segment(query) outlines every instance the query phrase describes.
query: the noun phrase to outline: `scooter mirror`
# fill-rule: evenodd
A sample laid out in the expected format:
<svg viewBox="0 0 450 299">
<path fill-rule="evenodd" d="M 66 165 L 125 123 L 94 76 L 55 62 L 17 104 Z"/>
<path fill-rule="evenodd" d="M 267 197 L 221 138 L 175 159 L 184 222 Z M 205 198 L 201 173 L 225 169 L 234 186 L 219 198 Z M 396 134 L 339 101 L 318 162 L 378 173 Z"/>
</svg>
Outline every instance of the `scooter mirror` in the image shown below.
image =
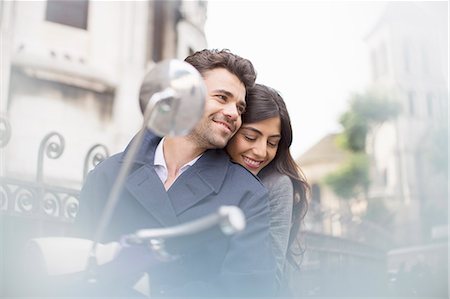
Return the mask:
<svg viewBox="0 0 450 299">
<path fill-rule="evenodd" d="M 144 116 L 144 123 L 148 129 L 160 136 L 170 135 L 174 136 L 185 135 L 191 131 L 203 115 L 206 92 L 206 88 L 202 77 L 198 71 L 190 64 L 180 60 L 170 59 L 157 63 L 145 76 L 141 85 L 139 97 L 140 105 L 141 110 Z"/>
</svg>

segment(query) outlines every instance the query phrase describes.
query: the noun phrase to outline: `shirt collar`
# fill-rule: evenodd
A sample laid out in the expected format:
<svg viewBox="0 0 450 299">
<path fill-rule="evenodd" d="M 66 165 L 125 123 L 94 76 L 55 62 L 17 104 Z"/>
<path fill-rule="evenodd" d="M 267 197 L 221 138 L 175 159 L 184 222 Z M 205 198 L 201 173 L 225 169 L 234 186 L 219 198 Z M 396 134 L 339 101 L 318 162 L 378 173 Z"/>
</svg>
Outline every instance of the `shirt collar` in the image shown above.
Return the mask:
<svg viewBox="0 0 450 299">
<path fill-rule="evenodd" d="M 163 145 L 165 138 L 166 137 L 163 137 L 158 144 L 155 151 L 154 161 L 154 165 L 159 165 L 165 167 L 163 168 L 167 168 L 166 165 L 163 152 Z"/>
<path fill-rule="evenodd" d="M 155 165 L 163 166 L 166 170 L 167 168 L 167 166 L 164 157 L 163 146 L 165 139 L 165 137 L 163 137 L 157 146 L 156 151 L 155 149 L 154 164 Z M 181 169 L 183 169 L 193 165 L 203 154 L 204 153 L 201 154 L 182 166 Z"/>
</svg>

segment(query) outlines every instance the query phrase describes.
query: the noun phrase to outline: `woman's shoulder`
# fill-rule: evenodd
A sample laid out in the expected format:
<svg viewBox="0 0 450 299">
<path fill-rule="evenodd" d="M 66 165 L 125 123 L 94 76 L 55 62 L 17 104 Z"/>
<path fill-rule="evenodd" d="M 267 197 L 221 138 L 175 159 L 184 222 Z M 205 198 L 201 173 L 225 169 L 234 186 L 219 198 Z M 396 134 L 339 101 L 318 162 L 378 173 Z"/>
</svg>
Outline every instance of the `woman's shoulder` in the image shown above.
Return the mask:
<svg viewBox="0 0 450 299">
<path fill-rule="evenodd" d="M 267 189 L 269 193 L 269 199 L 270 205 L 273 209 L 276 206 L 281 207 L 281 206 L 285 207 L 292 208 L 293 200 L 293 185 L 291 179 L 287 175 L 274 171 L 266 172 L 268 171 L 262 173 L 260 177 L 262 183 Z"/>
<path fill-rule="evenodd" d="M 292 182 L 290 178 L 286 175 L 278 172 L 278 171 L 271 170 L 269 171 L 262 171 L 259 176 L 261 181 L 268 189 L 272 188 L 276 186 L 282 188 L 289 187 L 287 186 L 292 186 Z"/>
</svg>

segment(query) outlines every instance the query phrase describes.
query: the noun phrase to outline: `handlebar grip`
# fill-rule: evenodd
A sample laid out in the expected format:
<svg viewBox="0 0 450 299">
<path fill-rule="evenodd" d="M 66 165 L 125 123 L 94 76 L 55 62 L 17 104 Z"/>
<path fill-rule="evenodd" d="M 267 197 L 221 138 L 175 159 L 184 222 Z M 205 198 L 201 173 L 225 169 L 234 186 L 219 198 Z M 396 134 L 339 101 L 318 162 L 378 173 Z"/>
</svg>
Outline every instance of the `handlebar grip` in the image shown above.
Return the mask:
<svg viewBox="0 0 450 299">
<path fill-rule="evenodd" d="M 163 240 L 183 237 L 206 232 L 216 227 L 218 227 L 222 235 L 231 235 L 241 231 L 244 229 L 246 224 L 245 217 L 241 209 L 235 206 L 221 206 L 216 212 L 195 220 L 175 226 L 166 228 L 146 229 L 139 230 L 132 234 L 124 236 L 121 242 L 130 245 L 141 244 L 152 239 L 163 239 Z"/>
</svg>

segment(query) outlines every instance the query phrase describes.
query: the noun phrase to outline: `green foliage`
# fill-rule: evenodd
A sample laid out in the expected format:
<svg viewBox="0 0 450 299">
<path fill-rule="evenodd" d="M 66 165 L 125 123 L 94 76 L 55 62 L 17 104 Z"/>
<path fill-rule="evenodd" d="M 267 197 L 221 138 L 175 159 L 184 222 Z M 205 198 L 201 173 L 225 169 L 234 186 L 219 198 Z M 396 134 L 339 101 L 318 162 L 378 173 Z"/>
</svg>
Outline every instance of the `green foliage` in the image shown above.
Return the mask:
<svg viewBox="0 0 450 299">
<path fill-rule="evenodd" d="M 336 142 L 351 154 L 348 160 L 337 170 L 326 177 L 324 181 L 334 192 L 335 194 L 344 199 L 349 199 L 357 197 L 362 194 L 366 195 L 370 183 L 369 174 L 369 160 L 365 152 L 367 135 L 372 126 L 384 122 L 397 116 L 400 111 L 399 104 L 383 94 L 372 91 L 369 91 L 363 94 L 354 94 L 350 99 L 350 105 L 349 110 L 342 114 L 339 121 L 343 128 L 343 133 L 338 136 Z"/>
<path fill-rule="evenodd" d="M 337 171 L 332 173 L 325 177 L 325 182 L 333 191 L 337 195 L 341 198 L 346 199 L 354 198 L 363 193 L 365 194 L 369 185 L 369 160 L 366 154 L 362 153 L 351 155 L 346 163 L 340 167 Z"/>
<path fill-rule="evenodd" d="M 367 124 L 372 125 L 379 123 L 382 123 L 397 116 L 400 111 L 400 106 L 398 102 L 390 99 L 389 97 L 379 92 L 369 91 L 364 94 L 356 94 L 352 96 L 349 109 L 366 121 Z"/>
<path fill-rule="evenodd" d="M 353 152 L 361 152 L 365 150 L 367 134 L 371 126 L 384 122 L 395 117 L 400 111 L 400 105 L 395 101 L 391 100 L 387 97 L 379 93 L 371 91 L 362 94 L 355 94 L 350 98 L 350 109 L 340 117 L 339 121 L 344 130 L 345 147 Z"/>
<path fill-rule="evenodd" d="M 360 152 L 365 150 L 366 139 L 368 128 L 366 120 L 359 115 L 353 111 L 348 111 L 343 114 L 340 119 L 340 122 L 344 129 L 343 139 L 345 148 L 346 148 L 354 152 Z"/>
</svg>

